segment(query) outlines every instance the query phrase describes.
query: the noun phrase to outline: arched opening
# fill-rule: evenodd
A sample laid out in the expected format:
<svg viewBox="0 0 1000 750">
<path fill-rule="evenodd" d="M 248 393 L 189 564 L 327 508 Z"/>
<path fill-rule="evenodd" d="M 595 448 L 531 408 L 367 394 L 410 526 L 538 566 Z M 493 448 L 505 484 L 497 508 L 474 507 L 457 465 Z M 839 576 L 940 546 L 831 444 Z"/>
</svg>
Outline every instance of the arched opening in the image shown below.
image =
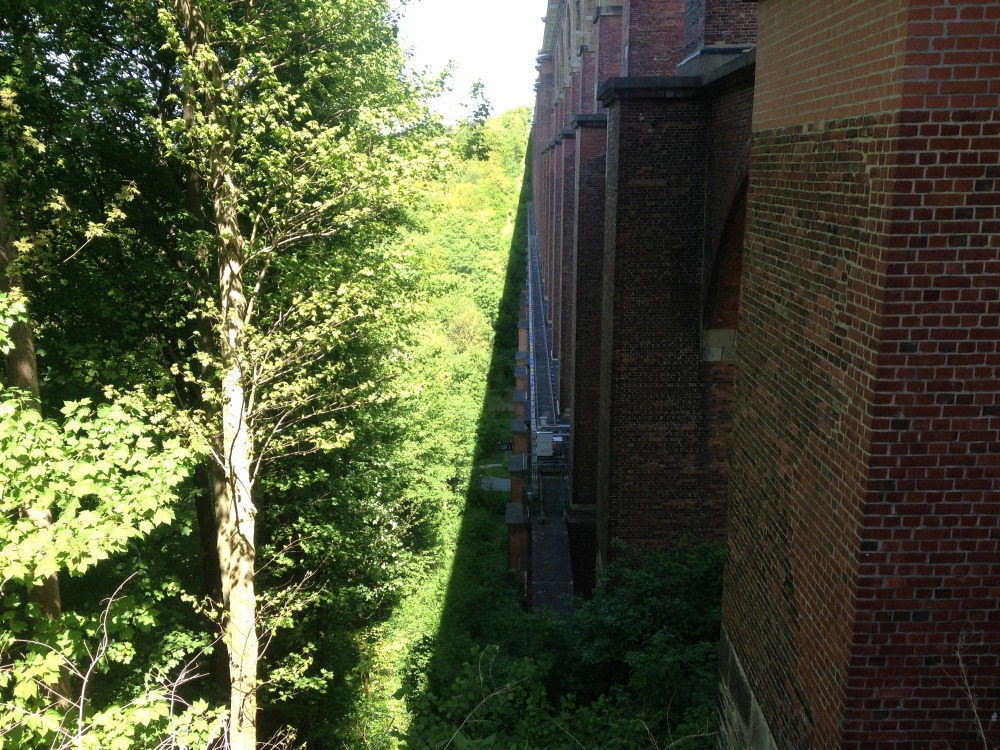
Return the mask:
<svg viewBox="0 0 1000 750">
<path fill-rule="evenodd" d="M 729 473 L 730 443 L 733 415 L 733 395 L 736 375 L 737 335 L 747 203 L 747 188 L 745 180 L 733 200 L 708 271 L 703 322 L 701 354 L 701 373 L 703 431 L 702 460 L 706 528 L 725 529 L 726 497 Z"/>
<path fill-rule="evenodd" d="M 745 180 L 734 199 L 728 215 L 710 268 L 703 320 L 703 329 L 736 329 L 738 318 L 745 224 L 746 219 L 747 185 Z"/>
</svg>

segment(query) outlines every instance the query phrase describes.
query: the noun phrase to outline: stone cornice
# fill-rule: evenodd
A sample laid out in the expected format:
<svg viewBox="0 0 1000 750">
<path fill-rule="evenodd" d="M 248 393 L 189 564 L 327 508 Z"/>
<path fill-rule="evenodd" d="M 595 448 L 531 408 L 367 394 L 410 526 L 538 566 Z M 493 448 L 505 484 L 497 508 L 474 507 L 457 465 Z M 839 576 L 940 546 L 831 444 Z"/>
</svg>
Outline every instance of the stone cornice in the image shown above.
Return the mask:
<svg viewBox="0 0 1000 750">
<path fill-rule="evenodd" d="M 541 52 L 551 52 L 554 48 L 555 36 L 558 25 L 561 7 L 563 0 L 550 0 L 547 5 L 546 14 L 542 19 L 544 22 L 544 28 L 542 48 Z"/>
<path fill-rule="evenodd" d="M 619 16 L 623 15 L 623 5 L 603 5 L 596 8 L 593 19 L 593 23 L 597 23 L 598 19 L 603 16 Z"/>
<path fill-rule="evenodd" d="M 571 119 L 571 123 L 574 128 L 584 128 L 588 127 L 597 128 L 607 128 L 607 116 L 605 113 L 585 114 L 575 114 Z"/>
<path fill-rule="evenodd" d="M 751 48 L 745 53 L 702 76 L 675 76 L 619 77 L 609 78 L 600 85 L 597 97 L 606 108 L 614 100 L 631 99 L 690 99 L 714 96 L 719 92 L 748 81 L 752 82 L 755 70 L 756 50 Z"/>
</svg>

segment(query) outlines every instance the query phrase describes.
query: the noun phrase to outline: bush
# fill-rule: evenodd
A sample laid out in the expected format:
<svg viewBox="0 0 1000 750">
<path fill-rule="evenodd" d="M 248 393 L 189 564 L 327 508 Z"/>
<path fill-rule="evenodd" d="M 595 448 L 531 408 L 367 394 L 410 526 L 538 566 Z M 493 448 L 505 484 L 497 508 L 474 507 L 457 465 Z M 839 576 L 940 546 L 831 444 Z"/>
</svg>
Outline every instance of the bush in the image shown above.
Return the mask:
<svg viewBox="0 0 1000 750">
<path fill-rule="evenodd" d="M 603 749 L 676 746 L 691 750 L 713 748 L 723 550 L 719 545 L 692 542 L 665 552 L 621 549 L 618 562 L 607 567 L 592 601 L 581 603 L 567 619 L 550 614 L 529 617 L 520 641 L 505 654 L 493 645 L 478 650 L 451 683 L 438 690 L 409 696 L 416 717 L 409 734 L 410 748 L 456 747 L 557 748 L 599 747 Z"/>
</svg>

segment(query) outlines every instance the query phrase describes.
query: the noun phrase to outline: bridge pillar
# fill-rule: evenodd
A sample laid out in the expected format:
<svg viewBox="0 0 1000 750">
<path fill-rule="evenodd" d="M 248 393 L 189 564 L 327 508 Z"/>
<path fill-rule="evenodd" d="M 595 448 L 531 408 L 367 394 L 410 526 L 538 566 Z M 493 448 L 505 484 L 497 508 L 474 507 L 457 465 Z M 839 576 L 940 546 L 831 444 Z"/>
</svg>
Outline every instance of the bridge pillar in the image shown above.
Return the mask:
<svg viewBox="0 0 1000 750">
<path fill-rule="evenodd" d="M 575 130 L 566 129 L 562 132 L 563 138 L 562 146 L 563 198 L 559 288 L 560 286 L 559 303 L 557 311 L 558 335 L 553 344 L 553 349 L 560 361 L 558 391 L 560 410 L 564 415 L 572 409 L 572 393 L 569 384 L 573 344 L 576 259 L 575 232 L 578 211 L 576 188 L 577 135 Z"/>
<path fill-rule="evenodd" d="M 701 335 L 702 263 L 707 142 L 706 107 L 692 81 L 681 79 L 626 79 L 611 79 L 602 87 L 601 98 L 608 110 L 606 204 L 603 279 L 598 471 L 598 536 L 601 560 L 608 561 L 612 537 L 647 546 L 663 546 L 688 534 L 701 532 L 701 494 L 698 449 L 701 425 L 699 371 Z"/>
<path fill-rule="evenodd" d="M 723 604 L 722 748 L 995 748 L 1000 738 L 1000 436 L 1000 78 L 1000 13 L 996 4 L 917 0 L 788 3 L 760 0 L 757 77 L 739 336 L 740 354 L 732 451 L 729 530 Z"/>
<path fill-rule="evenodd" d="M 604 114 L 577 115 L 573 122 L 577 130 L 577 142 L 575 171 L 576 219 L 574 230 L 576 263 L 573 288 L 573 341 L 572 354 L 564 365 L 568 380 L 571 401 L 572 449 L 572 504 L 593 507 L 596 503 L 598 436 L 598 422 L 600 391 L 601 290 L 603 286 L 606 147 L 607 119 Z"/>
</svg>

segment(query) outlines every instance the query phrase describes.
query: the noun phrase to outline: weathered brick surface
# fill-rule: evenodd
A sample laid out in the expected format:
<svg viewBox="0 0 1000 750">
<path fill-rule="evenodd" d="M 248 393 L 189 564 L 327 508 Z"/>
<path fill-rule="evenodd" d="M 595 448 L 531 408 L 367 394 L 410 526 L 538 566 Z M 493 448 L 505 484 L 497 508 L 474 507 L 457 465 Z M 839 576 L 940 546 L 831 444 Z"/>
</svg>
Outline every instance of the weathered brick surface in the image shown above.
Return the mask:
<svg viewBox="0 0 1000 750">
<path fill-rule="evenodd" d="M 521 366 L 517 366 L 515 369 L 515 390 L 518 390 L 528 392 L 529 388 L 529 379 L 527 367 Z"/>
<path fill-rule="evenodd" d="M 731 343 L 726 357 L 702 364 L 702 330 L 709 326 L 709 312 L 734 329 L 739 289 L 741 181 L 745 178 L 752 97 L 752 58 L 747 58 L 703 83 L 689 79 L 614 79 L 605 100 L 611 105 L 609 119 L 603 289 L 598 474 L 599 530 L 603 560 L 608 558 L 610 539 L 617 537 L 633 543 L 662 546 L 688 535 L 719 538 L 725 527 L 725 504 L 734 371 Z M 725 294 L 708 300 L 710 272 L 724 255 L 726 261 Z M 728 216 L 731 232 L 722 240 Z"/>
<path fill-rule="evenodd" d="M 595 112 L 603 111 L 602 107 L 596 103 L 597 90 L 607 79 L 620 75 L 621 71 L 622 7 L 617 6 L 601 6 L 594 21 L 597 38 L 596 67 L 593 91 L 591 93 L 595 102 Z"/>
<path fill-rule="evenodd" d="M 517 454 L 530 454 L 530 433 L 526 430 L 520 429 L 512 432 L 512 453 Z M 523 425 L 523 420 L 513 420 Z"/>
<path fill-rule="evenodd" d="M 685 58 L 706 46 L 754 44 L 756 36 L 756 3 L 743 0 L 685 0 L 685 11 L 684 42 L 680 57 Z"/>
<path fill-rule="evenodd" d="M 536 147 L 540 148 L 545 146 L 554 135 L 554 131 L 549 120 L 549 114 L 553 105 L 554 87 L 554 65 L 551 54 L 542 54 L 538 59 L 538 67 L 539 71 L 538 80 L 536 115 L 534 131 L 538 135 Z"/>
<path fill-rule="evenodd" d="M 552 143 L 555 136 L 554 113 L 555 83 L 555 62 L 551 53 L 544 53 L 538 59 L 539 75 L 536 96 L 535 118 L 532 135 L 533 157 L 532 179 L 535 223 L 538 239 L 543 285 L 547 288 L 549 280 L 548 265 L 551 254 L 553 209 L 553 194 Z"/>
<path fill-rule="evenodd" d="M 745 187 L 734 197 L 715 253 L 706 259 L 706 278 L 708 282 L 703 326 L 707 329 L 736 329 L 738 324 L 739 304 L 743 273 L 743 249 L 746 215 L 746 194 Z"/>
<path fill-rule="evenodd" d="M 872 177 L 884 182 L 890 171 L 884 143 L 891 134 L 891 120 L 851 120 L 833 128 L 755 133 L 739 330 L 739 370 L 732 452 L 729 532 L 729 566 L 727 570 L 724 620 L 779 747 L 837 747 L 840 739 L 844 684 L 850 652 L 850 625 L 867 437 L 867 400 L 871 398 L 880 279 L 884 263 L 880 233 L 885 224 L 884 197 L 872 196 Z"/>
<path fill-rule="evenodd" d="M 757 3 L 745 0 L 706 0 L 704 34 L 704 46 L 753 44 L 756 40 L 757 28 Z"/>
<path fill-rule="evenodd" d="M 703 164 L 707 153 L 706 104 L 691 91 L 675 90 L 658 99 L 655 91 L 623 91 L 608 107 L 608 144 L 603 286 L 602 361 L 598 471 L 599 537 L 603 557 L 607 559 L 610 538 L 619 537 L 640 544 L 662 546 L 682 536 L 701 531 L 704 512 L 697 448 L 702 418 L 699 381 L 702 253 L 705 181 Z"/>
<path fill-rule="evenodd" d="M 706 164 L 707 177 L 705 221 L 703 232 L 704 252 L 702 276 L 704 283 L 701 291 L 703 298 L 702 330 L 735 329 L 737 325 L 745 219 L 745 186 L 748 171 L 753 92 L 754 68 L 748 65 L 728 77 L 726 87 L 708 100 L 709 145 Z M 703 507 L 702 535 L 719 537 L 726 525 L 726 497 L 728 484 L 736 360 L 730 354 L 717 361 L 703 362 L 700 375 L 702 390 L 701 408 L 703 415 L 701 446 Z"/>
<path fill-rule="evenodd" d="M 571 376 L 573 448 L 572 465 L 572 501 L 577 504 L 592 504 L 596 502 L 598 435 L 598 412 L 600 392 L 600 346 L 601 296 L 604 256 L 605 166 L 606 122 L 581 122 L 577 131 L 576 172 L 577 220 L 575 229 L 576 273 L 574 289 L 574 325 L 575 331 L 573 355 L 568 363 Z"/>
<path fill-rule="evenodd" d="M 733 408 L 733 394 L 736 372 L 736 361 L 724 361 L 702 362 L 699 375 L 702 391 L 702 423 L 700 453 L 702 504 L 698 521 L 701 527 L 693 532 L 704 538 L 721 539 L 726 526 L 727 507 L 725 502 L 729 476 L 730 448 Z"/>
<path fill-rule="evenodd" d="M 522 472 L 511 472 L 510 476 L 511 480 L 511 486 L 510 498 L 511 502 L 519 503 L 523 503 L 525 498 L 525 488 L 527 484 L 528 477 Z"/>
<path fill-rule="evenodd" d="M 926 109 L 901 113 L 887 237 L 885 294 L 875 368 L 868 483 L 864 496 L 852 655 L 845 720 L 845 747 L 860 748 L 873 734 L 902 748 L 971 746 L 978 743 L 959 671 L 958 653 L 962 650 L 972 693 L 981 703 L 990 747 L 1000 742 L 1000 724 L 989 719 L 1000 698 L 1000 425 L 998 402 L 1000 355 L 1000 124 L 994 80 L 977 82 L 984 98 L 973 92 L 977 86 L 962 86 L 961 101 L 986 102 L 983 109 L 936 108 L 941 92 L 908 82 L 903 90 L 903 103 L 924 99 Z M 983 30 L 980 50 L 1000 63 L 997 13 L 986 31 L 981 20 L 970 28 Z M 967 7 L 942 5 L 934 10 L 967 11 Z M 948 42 L 957 31 L 956 24 L 947 24 Z M 910 27 L 924 27 L 913 12 Z"/>
<path fill-rule="evenodd" d="M 514 417 L 515 420 L 519 420 L 530 419 L 530 414 L 527 414 L 526 410 L 529 402 L 528 395 L 525 391 L 515 391 L 513 395 Z"/>
<path fill-rule="evenodd" d="M 576 258 L 575 240 L 577 216 L 576 181 L 576 132 L 568 129 L 564 132 L 563 151 L 563 184 L 562 237 L 560 269 L 560 301 L 557 313 L 558 336 L 554 336 L 553 349 L 560 361 L 558 392 L 560 410 L 564 413 L 572 409 L 572 390 L 570 383 L 572 368 L 570 364 L 574 343 L 574 313 Z"/>
<path fill-rule="evenodd" d="M 750 688 L 778 748 L 891 748 L 902 750 L 994 746 L 1000 739 L 992 714 L 1000 698 L 1000 561 L 997 370 L 1000 365 L 1000 118 L 997 111 L 1000 9 L 993 3 L 940 2 L 906 3 L 762 3 L 757 96 L 740 326 L 740 359 L 733 444 L 730 531 L 722 619 Z M 839 62 L 811 76 L 805 72 L 822 49 Z M 986 739 L 978 739 L 969 694 L 979 703 Z M 802 46 L 784 44 L 791 29 Z"/>
<path fill-rule="evenodd" d="M 595 111 L 595 81 L 597 60 L 595 51 L 587 46 L 581 46 L 580 61 L 581 71 L 578 77 L 579 85 L 576 95 L 578 104 L 573 114 L 589 114 Z"/>
<path fill-rule="evenodd" d="M 572 183 L 582 187 L 606 166 L 600 377 L 596 464 L 601 547 L 614 535 L 654 546 L 720 522 L 717 488 L 725 481 L 728 445 L 732 504 L 724 605 L 723 739 L 731 747 L 940 749 L 978 746 L 968 695 L 978 700 L 989 746 L 1000 742 L 991 713 L 1000 699 L 1000 480 L 997 369 L 1000 364 L 1000 122 L 1000 7 L 996 2 L 935 0 L 844 0 L 761 1 L 757 81 L 670 100 L 630 93 L 611 97 L 606 160 L 577 155 Z M 567 35 L 551 90 L 539 96 L 535 130 L 550 145 L 577 109 L 586 112 L 585 90 L 618 75 L 671 75 L 679 59 L 703 47 L 750 42 L 749 21 L 759 4 L 717 0 L 634 0 L 619 19 L 610 5 L 595 13 L 594 83 L 587 83 L 584 57 L 576 60 L 578 38 Z M 548 287 L 564 284 L 559 328 L 580 338 L 586 310 L 585 251 L 584 204 L 598 192 L 577 190 L 568 209 L 564 147 L 536 147 L 536 208 Z M 561 354 L 574 397 L 574 499 L 580 498 L 589 415 L 583 410 L 587 355 L 574 345 Z M 729 331 L 738 324 L 739 365 L 734 394 L 734 364 L 699 352 L 702 329 Z M 573 286 L 556 267 L 568 243 L 570 209 L 577 253 Z M 755 139 L 748 153 L 745 126 L 752 105 Z M 971 694 L 964 692 L 957 649 L 961 648 Z"/>
<path fill-rule="evenodd" d="M 536 102 L 532 132 L 534 155 L 538 159 L 553 137 L 551 122 L 551 113 L 553 93 L 553 64 L 551 55 L 545 54 L 538 57 L 538 67 L 539 71 L 536 95 Z M 536 184 L 547 176 L 543 170 L 533 170 L 532 176 Z M 537 204 L 539 193 L 535 191 L 534 198 Z"/>
<path fill-rule="evenodd" d="M 543 289 L 543 294 L 548 298 L 551 287 L 551 268 L 552 250 L 555 239 L 555 232 L 554 197 L 556 189 L 556 175 L 554 167 L 555 155 L 555 144 L 551 142 L 544 152 L 545 183 L 540 212 L 543 217 L 543 234 L 539 237 L 540 243 L 539 247 Z"/>
<path fill-rule="evenodd" d="M 684 33 L 685 14 L 684 0 L 623 0 L 623 29 L 620 76 L 628 77 L 673 75 L 680 60 Z"/>
<path fill-rule="evenodd" d="M 749 166 L 751 124 L 754 96 L 753 68 L 748 68 L 739 74 L 739 82 L 710 101 L 709 111 L 710 145 L 707 163 L 708 184 L 705 235 L 705 259 L 706 279 L 714 277 L 718 251 L 723 242 L 723 233 L 732 218 L 732 213 L 741 190 L 745 189 Z M 728 238 L 730 244 L 742 245 L 742 234 Z M 725 326 L 706 323 L 707 328 L 736 326 Z M 741 246 L 733 250 L 739 255 Z M 738 264 L 734 272 L 739 273 Z"/>
<path fill-rule="evenodd" d="M 705 10 L 706 0 L 685 0 L 684 43 L 679 56 L 683 59 L 698 51 L 704 45 L 705 19 Z"/>
<path fill-rule="evenodd" d="M 552 192 L 550 206 L 550 238 L 546 250 L 546 266 L 545 291 L 548 302 L 547 312 L 550 322 L 556 323 L 559 319 L 561 272 L 561 252 L 563 225 L 563 192 L 565 188 L 564 179 L 562 138 L 560 134 L 556 139 L 550 158 L 550 167 L 552 171 Z M 553 325 L 553 353 L 557 352 L 558 325 Z"/>
<path fill-rule="evenodd" d="M 530 579 L 532 558 L 531 527 L 529 522 L 515 523 L 508 522 L 508 574 L 526 576 Z M 508 516 L 516 513 L 516 509 L 508 512 Z"/>
<path fill-rule="evenodd" d="M 754 129 L 761 130 L 802 123 L 845 118 L 888 111 L 897 106 L 902 88 L 902 57 L 906 49 L 905 28 L 909 2 L 905 0 L 888 0 L 877 2 L 870 0 L 804 0 L 792 3 L 768 2 L 759 4 L 758 50 L 768 49 L 776 52 L 759 55 L 755 96 Z"/>
</svg>

